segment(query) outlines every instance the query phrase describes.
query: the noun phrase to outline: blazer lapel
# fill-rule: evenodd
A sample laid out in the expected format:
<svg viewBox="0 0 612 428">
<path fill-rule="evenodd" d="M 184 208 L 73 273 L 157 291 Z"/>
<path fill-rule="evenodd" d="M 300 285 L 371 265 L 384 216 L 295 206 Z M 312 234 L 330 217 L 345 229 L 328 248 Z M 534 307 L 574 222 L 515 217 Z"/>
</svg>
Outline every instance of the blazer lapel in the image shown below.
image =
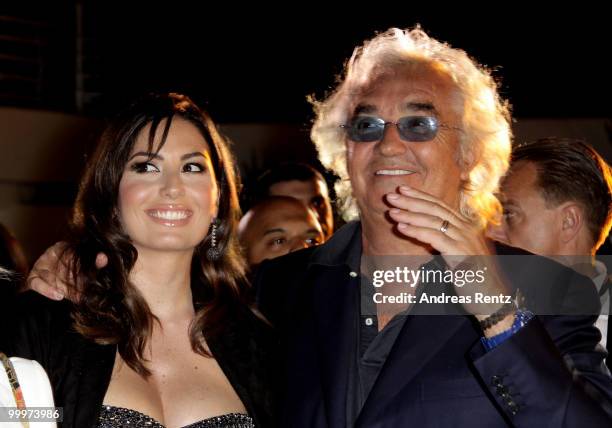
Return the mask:
<svg viewBox="0 0 612 428">
<path fill-rule="evenodd" d="M 78 379 L 76 390 L 71 392 L 75 400 L 74 405 L 70 407 L 75 411 L 72 415 L 64 415 L 64 423 L 77 427 L 90 426 L 97 421 L 101 408 L 92 406 L 91 403 L 98 403 L 102 404 L 110 381 L 117 350 L 117 345 L 100 345 L 82 339 L 77 344 L 78 349 L 74 363 L 73 370 L 77 373 Z"/>
<path fill-rule="evenodd" d="M 407 319 L 365 403 L 356 425 L 361 426 L 368 426 L 377 415 L 380 410 L 380 403 L 388 403 L 407 385 L 415 378 L 428 361 L 440 351 L 448 340 L 454 335 L 456 331 L 470 321 L 464 316 L 422 315 L 410 315 Z"/>
<path fill-rule="evenodd" d="M 346 406 L 349 369 L 351 363 L 349 359 L 355 357 L 357 346 L 355 330 L 358 319 L 359 289 L 359 277 L 351 276 L 348 266 L 333 266 L 325 269 L 311 282 L 315 284 L 313 301 L 315 318 L 315 329 L 317 348 L 321 370 L 321 379 L 328 423 L 328 427 L 346 427 Z"/>
</svg>

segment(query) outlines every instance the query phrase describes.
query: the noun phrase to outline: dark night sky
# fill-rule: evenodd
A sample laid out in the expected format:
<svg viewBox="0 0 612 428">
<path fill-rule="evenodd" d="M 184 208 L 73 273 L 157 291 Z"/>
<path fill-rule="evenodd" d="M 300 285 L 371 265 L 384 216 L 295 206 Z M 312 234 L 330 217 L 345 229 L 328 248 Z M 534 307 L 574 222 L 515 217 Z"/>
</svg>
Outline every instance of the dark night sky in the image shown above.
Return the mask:
<svg viewBox="0 0 612 428">
<path fill-rule="evenodd" d="M 608 62 L 612 53 L 609 15 L 602 6 L 593 7 L 582 3 L 537 14 L 529 7 L 497 3 L 489 18 L 471 17 L 464 10 L 452 11 L 441 3 L 423 2 L 390 3 L 378 2 L 348 5 L 330 12 L 330 7 L 309 3 L 295 3 L 290 6 L 243 6 L 236 2 L 228 2 L 224 10 L 216 10 L 221 3 L 201 2 L 170 2 L 162 4 L 103 2 L 84 2 L 85 17 L 84 26 L 90 50 L 100 57 L 91 67 L 98 76 L 97 89 L 103 93 L 100 103 L 102 111 L 143 91 L 158 90 L 173 90 L 186 93 L 205 105 L 217 120 L 223 122 L 249 121 L 307 123 L 312 116 L 305 96 L 313 93 L 320 96 L 334 83 L 334 78 L 357 43 L 390 26 L 409 27 L 418 22 L 433 36 L 465 50 L 482 63 L 495 69 L 502 82 L 502 94 L 512 102 L 516 117 L 611 117 L 610 99 L 612 95 Z M 72 5 L 64 11 L 64 16 L 74 10 Z"/>
</svg>

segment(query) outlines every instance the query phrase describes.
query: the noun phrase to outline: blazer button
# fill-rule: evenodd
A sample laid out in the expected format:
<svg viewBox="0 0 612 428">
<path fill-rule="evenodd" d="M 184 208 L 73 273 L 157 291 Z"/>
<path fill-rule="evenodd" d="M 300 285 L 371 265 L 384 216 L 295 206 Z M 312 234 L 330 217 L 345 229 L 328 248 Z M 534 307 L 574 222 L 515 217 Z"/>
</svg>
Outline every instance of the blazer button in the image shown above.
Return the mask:
<svg viewBox="0 0 612 428">
<path fill-rule="evenodd" d="M 358 276 L 358 274 L 356 272 L 352 271 L 349 273 L 350 276 L 354 278 Z"/>
<path fill-rule="evenodd" d="M 499 394 L 506 394 L 508 393 L 508 389 L 502 384 L 498 384 L 497 386 L 496 384 L 496 392 Z"/>
<path fill-rule="evenodd" d="M 493 375 L 491 379 L 492 381 L 492 385 L 498 387 L 498 386 L 502 386 L 501 379 L 501 377 L 496 375 Z"/>
</svg>

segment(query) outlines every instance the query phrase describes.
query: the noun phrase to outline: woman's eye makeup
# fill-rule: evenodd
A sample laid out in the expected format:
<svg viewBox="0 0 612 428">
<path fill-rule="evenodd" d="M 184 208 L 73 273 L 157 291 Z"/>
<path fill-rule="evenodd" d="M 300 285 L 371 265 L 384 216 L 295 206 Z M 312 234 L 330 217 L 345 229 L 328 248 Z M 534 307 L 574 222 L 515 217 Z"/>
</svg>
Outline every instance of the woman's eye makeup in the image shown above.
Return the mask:
<svg viewBox="0 0 612 428">
<path fill-rule="evenodd" d="M 137 163 L 133 163 L 130 167 L 131 170 L 136 172 L 139 173 L 154 172 L 158 172 L 159 170 L 153 163 L 147 162 L 135 162 Z"/>
<path fill-rule="evenodd" d="M 150 162 L 136 162 L 131 164 L 129 168 L 133 171 L 137 173 L 159 172 L 160 170 L 156 165 Z M 181 172 L 190 173 L 202 173 L 206 171 L 206 167 L 201 163 L 195 162 L 191 162 L 182 166 Z"/>
<path fill-rule="evenodd" d="M 206 169 L 204 165 L 200 163 L 194 162 L 190 163 L 188 163 L 183 166 L 183 172 L 199 173 L 204 172 Z"/>
</svg>

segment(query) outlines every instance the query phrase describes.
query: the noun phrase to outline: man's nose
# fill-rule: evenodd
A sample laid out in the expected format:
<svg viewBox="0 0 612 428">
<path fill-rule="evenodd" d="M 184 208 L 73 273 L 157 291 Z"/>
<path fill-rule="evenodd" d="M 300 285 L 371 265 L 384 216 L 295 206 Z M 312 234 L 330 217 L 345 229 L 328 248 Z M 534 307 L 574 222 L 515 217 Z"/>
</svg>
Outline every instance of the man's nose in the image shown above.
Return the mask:
<svg viewBox="0 0 612 428">
<path fill-rule="evenodd" d="M 388 123 L 385 127 L 382 139 L 378 144 L 378 149 L 382 155 L 390 157 L 401 155 L 405 153 L 407 149 L 407 142 L 401 139 L 397 125 L 393 123 Z"/>
<path fill-rule="evenodd" d="M 501 223 L 497 225 L 491 224 L 487 227 L 486 234 L 490 239 L 504 243 L 508 243 L 508 237 L 506 229 L 502 221 Z"/>
</svg>

